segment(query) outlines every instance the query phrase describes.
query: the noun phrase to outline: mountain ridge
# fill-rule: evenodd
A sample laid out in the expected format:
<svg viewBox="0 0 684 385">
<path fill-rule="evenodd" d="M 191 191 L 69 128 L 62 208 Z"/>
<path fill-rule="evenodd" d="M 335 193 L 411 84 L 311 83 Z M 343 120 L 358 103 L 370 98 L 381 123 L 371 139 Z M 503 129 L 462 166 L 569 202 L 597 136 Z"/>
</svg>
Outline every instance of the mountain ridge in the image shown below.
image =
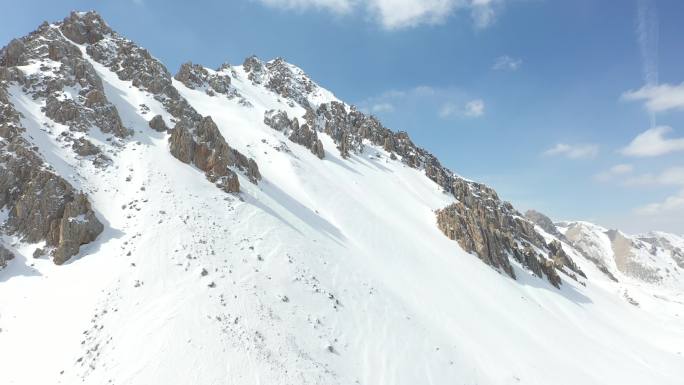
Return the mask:
<svg viewBox="0 0 684 385">
<path fill-rule="evenodd" d="M 3 211 L 0 290 L 0 361 L 12 363 L 2 375 L 11 383 L 197 383 L 414 384 L 429 378 L 435 383 L 608 383 L 678 382 L 682 374 L 681 291 L 630 275 L 612 266 L 598 264 L 568 241 L 567 230 L 556 223 L 550 233 L 527 219 L 489 187 L 457 176 L 402 132 L 394 132 L 318 86 L 297 67 L 278 59 L 266 62 L 252 56 L 239 66 L 222 65 L 216 71 L 186 62 L 174 76 L 148 52 L 115 32 L 95 12 L 73 13 L 60 23 L 43 25 L 34 33 L 0 50 L 0 97 L 3 112 L 0 130 L 3 165 L 11 165 L 17 151 L 36 161 L 31 169 L 20 163 L 1 169 L 2 192 L 22 187 Z M 64 202 L 33 187 L 32 177 L 8 179 L 5 169 L 21 176 L 24 169 L 62 183 L 78 203 Z M 30 218 L 52 218 L 43 212 L 57 211 L 49 225 L 31 240 L 24 229 L 36 225 L 27 219 L 17 226 L 22 200 L 42 202 Z M 79 246 L 59 267 L 44 255 Z M 27 364 L 42 361 L 42 370 L 34 371 Z M 617 277 L 615 282 L 600 271 L 602 266 Z M 91 239 L 96 222 L 103 228 Z M 16 255 L 9 262 L 3 249 Z"/>
</svg>

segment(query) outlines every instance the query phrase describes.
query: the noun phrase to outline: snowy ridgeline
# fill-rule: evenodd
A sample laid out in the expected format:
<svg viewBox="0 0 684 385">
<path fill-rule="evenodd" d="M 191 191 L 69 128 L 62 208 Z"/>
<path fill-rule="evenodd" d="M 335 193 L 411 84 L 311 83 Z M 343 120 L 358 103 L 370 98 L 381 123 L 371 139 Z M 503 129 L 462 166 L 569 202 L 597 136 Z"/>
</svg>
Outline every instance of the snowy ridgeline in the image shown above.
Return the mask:
<svg viewBox="0 0 684 385">
<path fill-rule="evenodd" d="M 17 236 L 3 235 L 2 242 L 14 256 L 0 274 L 0 383 L 229 384 L 679 384 L 684 376 L 684 299 L 681 274 L 682 239 L 664 233 L 633 237 L 577 222 L 535 228 L 545 242 L 561 241 L 562 248 L 587 278 L 572 279 L 562 272 L 560 289 L 511 258 L 514 280 L 467 253 L 437 227 L 435 212 L 457 201 L 421 167 L 411 167 L 397 149 L 366 140 L 354 144 L 333 130 L 312 130 L 327 117 L 310 113 L 320 106 L 340 101 L 287 62 L 250 59 L 242 66 L 223 66 L 216 71 L 192 65 L 174 79 L 136 46 L 119 52 L 125 42 L 92 14 L 73 14 L 68 24 L 43 25 L 45 36 L 63 37 L 65 45 L 38 41 L 3 66 L 19 69 L 25 79 L 1 71 L 8 106 L 20 114 L 21 136 L 65 183 L 84 193 L 103 228 L 95 240 L 86 244 L 65 265 L 57 266 L 35 249 L 50 249 L 49 241 L 21 242 Z M 216 165 L 230 164 L 241 191 L 232 195 L 215 186 L 232 175 L 215 175 Z M 97 108 L 110 110 L 114 107 L 123 130 L 107 130 L 120 125 L 88 115 Z M 263 122 L 267 111 L 283 111 L 290 118 L 280 130 Z M 79 212 L 59 224 L 77 235 L 88 215 Z M 240 155 L 258 164 L 259 181 L 246 165 L 240 171 Z M 187 138 L 169 130 L 181 121 L 188 130 Z M 202 122 L 197 116 L 210 116 L 219 134 Z M 55 84 L 50 78 L 72 79 L 73 84 Z M 69 63 L 79 54 L 85 62 Z M 46 111 L 48 101 L 58 107 Z"/>
</svg>

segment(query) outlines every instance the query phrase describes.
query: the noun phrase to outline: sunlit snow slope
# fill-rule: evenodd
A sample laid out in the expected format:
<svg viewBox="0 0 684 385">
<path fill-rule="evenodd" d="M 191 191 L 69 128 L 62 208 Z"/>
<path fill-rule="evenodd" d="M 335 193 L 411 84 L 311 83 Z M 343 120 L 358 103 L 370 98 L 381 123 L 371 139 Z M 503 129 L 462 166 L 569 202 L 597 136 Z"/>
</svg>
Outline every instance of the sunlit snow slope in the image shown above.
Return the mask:
<svg viewBox="0 0 684 385">
<path fill-rule="evenodd" d="M 200 170 L 177 160 L 168 151 L 168 134 L 150 130 L 147 120 L 156 113 L 171 119 L 159 102 L 90 58 L 104 85 L 107 98 L 116 105 L 124 125 L 136 132 L 115 149 L 96 129 L 86 135 L 107 150 L 113 164 L 103 169 L 75 156 L 57 140 L 64 127 L 43 116 L 40 100 L 32 100 L 18 86 L 10 89 L 13 104 L 22 114 L 27 137 L 65 179 L 87 192 L 105 230 L 96 241 L 81 248 L 82 257 L 61 266 L 31 256 L 37 246 L 9 239 L 17 256 L 0 275 L 0 384 L 387 384 L 681 384 L 684 377 L 684 304 L 644 297 L 656 305 L 637 308 L 624 299 L 622 289 L 579 255 L 575 260 L 587 274 L 586 287 L 568 278 L 559 289 L 516 266 L 517 280 L 509 279 L 466 253 L 436 227 L 434 211 L 454 201 L 421 172 L 393 159 L 383 149 L 368 145 L 363 153 L 343 160 L 328 135 L 319 134 L 327 153 L 322 160 L 263 123 L 265 110 L 284 109 L 291 116 L 302 116 L 305 109 L 248 80 L 242 67 L 227 68 L 235 88 L 249 104 L 189 88 L 174 80 L 174 85 L 200 114 L 211 116 L 230 145 L 257 161 L 263 180 L 256 186 L 240 175 L 241 194 L 226 194 L 208 181 Z M 151 110 L 141 115 L 141 103 Z"/>
</svg>

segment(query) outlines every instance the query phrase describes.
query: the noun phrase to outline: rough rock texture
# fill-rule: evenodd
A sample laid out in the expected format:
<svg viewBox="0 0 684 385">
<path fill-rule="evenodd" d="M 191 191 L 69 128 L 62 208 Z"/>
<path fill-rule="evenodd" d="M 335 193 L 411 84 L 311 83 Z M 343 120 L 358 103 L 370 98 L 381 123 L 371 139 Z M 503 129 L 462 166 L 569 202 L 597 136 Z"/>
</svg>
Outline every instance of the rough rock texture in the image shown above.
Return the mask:
<svg viewBox="0 0 684 385">
<path fill-rule="evenodd" d="M 325 153 L 322 142 L 318 138 L 317 132 L 305 123 L 300 126 L 299 122 L 297 118 L 289 119 L 286 112 L 282 111 L 269 110 L 265 112 L 264 123 L 274 129 L 282 132 L 287 136 L 290 141 L 301 145 L 307 148 L 320 159 L 324 159 Z"/>
<path fill-rule="evenodd" d="M 634 249 L 640 247 L 618 230 L 609 230 L 606 234 L 610 240 L 616 265 L 619 271 L 628 276 L 634 277 L 646 282 L 653 283 L 659 283 L 662 279 L 657 269 L 640 263 L 634 256 Z"/>
<path fill-rule="evenodd" d="M 223 189 L 232 192 L 239 191 L 239 182 L 231 167 L 243 172 L 252 183 L 257 183 L 261 178 L 258 167 L 253 159 L 249 158 L 230 147 L 218 130 L 210 117 L 203 117 L 181 96 L 173 84 L 171 75 L 164 65 L 150 55 L 148 51 L 119 35 L 104 24 L 99 17 L 92 16 L 100 21 L 92 24 L 104 27 L 97 32 L 106 38 L 87 43 L 86 51 L 91 58 L 114 71 L 121 80 L 130 81 L 133 86 L 152 94 L 174 118 L 175 125 L 169 141 L 171 153 L 182 162 L 195 164 L 206 173 L 207 178 Z M 190 88 L 202 87 L 206 84 L 215 92 L 229 91 L 230 79 L 222 75 L 210 74 L 203 67 L 185 63 L 176 78 Z M 64 22 L 88 24 L 77 19 Z M 160 127 L 158 119 L 154 126 Z"/>
<path fill-rule="evenodd" d="M 96 39 L 95 26 L 99 25 L 98 18 L 83 15 L 84 23 L 79 26 L 69 27 L 81 14 L 72 13 L 61 26 L 61 31 L 45 23 L 29 35 L 11 43 L 0 53 L 0 62 L 7 68 L 25 63 L 29 59 L 40 64 L 39 71 L 25 74 L 21 79 L 13 79 L 22 86 L 23 90 L 35 99 L 45 99 L 45 114 L 54 121 L 68 126 L 71 131 L 87 132 L 93 125 L 105 133 L 111 133 L 122 138 L 130 134 L 129 130 L 124 128 L 116 108 L 108 101 L 104 92 L 101 80 L 88 60 L 83 57 L 80 49 L 62 35 L 71 36 L 80 36 L 80 40 L 88 41 Z"/>
<path fill-rule="evenodd" d="M 451 239 L 458 241 L 465 251 L 474 253 L 487 264 L 495 268 L 500 269 L 513 278 L 516 278 L 509 256 L 513 257 L 541 278 L 544 272 L 551 283 L 558 287 L 557 275 L 553 269 L 548 269 L 549 262 L 554 263 L 542 256 L 537 250 L 544 250 L 546 245 L 542 237 L 534 231 L 534 226 L 517 214 L 509 203 L 500 201 L 493 190 L 481 184 L 463 182 L 454 187 L 458 201 L 437 212 L 437 222 L 440 229 Z"/>
<path fill-rule="evenodd" d="M 377 119 L 341 102 L 335 101 L 316 103 L 314 97 L 319 89 L 300 69 L 279 59 L 264 63 L 254 56 L 245 60 L 243 67 L 249 78 L 254 84 L 260 84 L 306 109 L 301 127 L 297 118 L 290 119 L 283 111 L 267 111 L 263 122 L 276 130 L 285 132 L 292 141 L 305 145 L 316 154 L 317 148 L 309 131 L 326 133 L 333 139 L 341 156 L 347 158 L 363 152 L 365 142 L 384 148 L 392 159 L 399 159 L 409 167 L 423 170 L 428 177 L 456 198 L 457 202 L 437 212 L 438 225 L 447 236 L 458 241 L 465 250 L 475 253 L 486 263 L 515 277 L 509 256 L 513 258 L 539 276 L 545 275 L 553 285 L 558 286 L 561 281 L 556 271 L 562 271 L 572 278 L 585 275 L 557 244 L 547 245 L 542 236 L 535 231 L 533 224 L 524 218 L 509 203 L 501 201 L 493 190 L 483 185 L 464 180 L 442 166 L 435 156 L 414 144 L 406 132 L 394 132 L 383 126 Z"/>
<path fill-rule="evenodd" d="M 0 269 L 2 269 L 6 267 L 8 261 L 13 259 L 14 258 L 14 254 L 7 249 L 6 249 L 4 245 L 0 244 Z"/>
<path fill-rule="evenodd" d="M 55 263 L 61 264 L 77 253 L 81 245 L 92 241 L 102 232 L 103 226 L 97 219 L 92 211 L 85 195 L 77 192 L 62 178 L 45 168 L 43 160 L 20 134 L 25 130 L 20 124 L 20 116 L 10 103 L 4 86 L 0 86 L 0 135 L 3 139 L 0 143 L 0 207 L 8 207 L 9 213 L 5 229 L 8 233 L 20 236 L 24 241 L 32 243 L 43 241 L 51 248 Z"/>
<path fill-rule="evenodd" d="M 149 127 L 159 132 L 164 132 L 168 130 L 168 128 L 166 124 L 161 115 L 155 115 L 149 122 Z"/>
<path fill-rule="evenodd" d="M 80 246 L 94 241 L 100 233 L 104 230 L 103 226 L 96 218 L 85 195 L 79 193 L 74 196 L 72 200 L 65 205 L 61 219 L 57 222 L 52 222 L 48 242 L 49 245 L 57 245 L 53 253 L 53 260 L 55 264 L 61 264 L 65 262 L 72 256 L 78 253 Z"/>
<path fill-rule="evenodd" d="M 544 214 L 534 210 L 527 210 L 525 213 L 525 217 L 541 228 L 547 233 L 556 237 L 561 240 L 565 240 L 565 236 L 558 230 L 552 220 Z"/>
<path fill-rule="evenodd" d="M 73 141 L 72 146 L 73 150 L 80 156 L 92 156 L 97 155 L 101 153 L 100 149 L 87 139 L 83 138 L 80 138 Z"/>
<path fill-rule="evenodd" d="M 64 36 L 78 44 L 83 44 L 87 43 L 92 44 L 102 40 L 104 36 L 112 32 L 101 17 L 96 12 L 72 12 L 61 24 L 60 28 Z"/>
<path fill-rule="evenodd" d="M 21 40 L 17 39 L 10 40 L 10 42 L 0 53 L 0 66 L 8 67 L 26 64 L 26 58 L 25 53 L 26 49 L 24 44 Z"/>
<path fill-rule="evenodd" d="M 235 173 L 230 167 L 237 168 L 245 172 L 251 182 L 256 183 L 261 177 L 255 162 L 228 146 L 211 117 L 207 116 L 203 118 L 197 123 L 191 120 L 184 119 L 176 124 L 169 139 L 171 153 L 184 163 L 192 163 L 205 172 L 207 178 L 225 191 L 234 193 L 239 192 L 239 182 Z"/>
<path fill-rule="evenodd" d="M 225 75 L 215 72 L 210 73 L 207 69 L 200 65 L 187 62 L 182 64 L 178 72 L 173 78 L 181 82 L 187 87 L 193 89 L 200 89 L 204 88 L 207 94 L 213 96 L 217 93 L 225 95 L 232 98 L 238 95 L 237 90 L 231 86 L 230 76 Z"/>
<path fill-rule="evenodd" d="M 319 87 L 312 81 L 298 68 L 286 62 L 280 57 L 266 63 L 263 62 L 255 56 L 251 56 L 244 61 L 243 68 L 248 75 L 248 79 L 257 84 L 261 84 L 285 98 L 290 99 L 306 108 L 311 108 L 315 107 L 310 103 L 308 96 Z"/>
</svg>

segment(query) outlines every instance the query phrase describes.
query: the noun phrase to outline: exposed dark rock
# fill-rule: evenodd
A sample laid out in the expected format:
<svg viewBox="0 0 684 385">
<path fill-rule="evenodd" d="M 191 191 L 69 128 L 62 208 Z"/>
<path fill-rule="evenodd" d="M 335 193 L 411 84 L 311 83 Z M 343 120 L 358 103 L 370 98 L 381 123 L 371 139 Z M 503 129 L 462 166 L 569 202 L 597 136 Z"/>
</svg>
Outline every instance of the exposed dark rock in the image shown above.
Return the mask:
<svg viewBox="0 0 684 385">
<path fill-rule="evenodd" d="M 103 34 L 111 34 L 111 39 L 87 45 L 86 51 L 93 59 L 114 71 L 121 80 L 130 81 L 133 86 L 151 93 L 177 121 L 169 139 L 170 152 L 181 161 L 194 164 L 205 172 L 207 178 L 226 191 L 235 192 L 239 191 L 238 178 L 232 168 L 243 172 L 253 184 L 261 179 L 256 161 L 245 156 L 229 146 L 210 117 L 203 117 L 182 97 L 173 85 L 171 75 L 165 66 L 151 56 L 148 51 L 110 30 L 106 30 Z M 212 76 L 203 67 L 185 63 L 176 77 L 191 88 L 206 85 L 214 91 L 230 93 L 230 77 L 217 74 Z M 156 120 L 154 126 L 161 127 L 160 121 Z"/>
<path fill-rule="evenodd" d="M 550 283 L 558 287 L 561 281 L 556 271 L 566 266 L 572 270 L 584 275 L 561 249 L 559 244 L 547 245 L 543 238 L 534 229 L 534 225 L 526 220 L 507 202 L 500 201 L 495 191 L 485 185 L 454 178 L 451 190 L 458 201 L 437 212 L 437 222 L 439 227 L 449 238 L 457 241 L 465 251 L 474 253 L 487 264 L 502 270 L 514 279 L 516 277 L 509 258 L 511 256 L 539 277 L 546 276 Z"/>
<path fill-rule="evenodd" d="M 269 110 L 265 112 L 264 123 L 276 130 L 283 132 L 288 138 L 292 142 L 302 145 L 307 148 L 320 159 L 324 158 L 325 154 L 322 142 L 318 138 L 317 132 L 309 127 L 306 123 L 300 126 L 297 118 L 289 119 L 286 112 L 282 111 Z"/>
<path fill-rule="evenodd" d="M 53 253 L 53 259 L 54 263 L 59 265 L 67 261 L 72 256 L 78 253 L 80 246 L 94 241 L 99 234 L 104 230 L 103 226 L 96 218 L 85 195 L 78 193 L 70 202 L 65 205 L 64 212 L 62 217 L 57 225 L 53 224 L 49 239 L 50 243 L 57 246 Z"/>
<path fill-rule="evenodd" d="M 534 223 L 539 226 L 547 233 L 556 237 L 561 240 L 565 240 L 565 236 L 560 233 L 550 218 L 539 212 L 534 210 L 527 210 L 525 213 L 525 217 Z"/>
<path fill-rule="evenodd" d="M 4 245 L 0 244 L 0 269 L 2 269 L 6 267 L 8 261 L 13 259 L 14 258 L 14 254 L 7 249 Z"/>
<path fill-rule="evenodd" d="M 92 241 L 102 230 L 103 226 L 94 216 L 85 195 L 76 192 L 68 182 L 44 167 L 44 161 L 22 135 L 25 130 L 20 123 L 20 115 L 9 102 L 5 88 L 0 84 L 0 134 L 3 139 L 0 143 L 0 207 L 6 207 L 9 211 L 5 231 L 20 237 L 25 241 L 31 243 L 46 241 L 48 248 L 52 250 L 55 263 L 62 263 L 78 252 L 80 245 Z M 68 121 L 75 118 L 78 113 L 73 111 L 73 104 L 61 103 L 55 99 L 50 101 L 52 115 L 58 119 Z"/>
<path fill-rule="evenodd" d="M 187 62 L 182 64 L 179 70 L 174 77 L 174 78 L 182 83 L 187 87 L 193 89 L 203 86 L 206 80 L 209 75 L 207 71 L 201 65 L 195 64 L 193 66 L 192 62 Z"/>
<path fill-rule="evenodd" d="M 25 54 L 26 48 L 24 44 L 21 40 L 17 39 L 12 39 L 9 44 L 0 51 L 0 66 L 11 67 L 11 66 L 26 65 L 26 56 Z"/>
<path fill-rule="evenodd" d="M 243 68 L 248 75 L 248 79 L 257 84 L 262 84 L 267 88 L 271 90 L 285 98 L 292 100 L 306 108 L 316 108 L 309 101 L 309 96 L 318 89 L 318 86 L 312 81 L 298 68 L 289 64 L 281 58 L 277 58 L 271 61 L 264 63 L 255 56 L 251 56 L 244 61 Z"/>
<path fill-rule="evenodd" d="M 261 179 L 256 163 L 228 146 L 211 117 L 203 117 L 198 123 L 186 119 L 178 122 L 175 126 L 169 139 L 171 153 L 184 163 L 192 163 L 205 172 L 207 178 L 225 191 L 234 193 L 239 192 L 239 182 L 234 172 L 231 168 L 234 167 L 245 172 L 246 176 L 254 183 Z"/>
<path fill-rule="evenodd" d="M 77 44 L 83 44 L 87 43 L 92 44 L 97 42 L 103 39 L 104 35 L 111 34 L 111 30 L 100 16 L 96 12 L 90 12 L 85 13 L 73 12 L 66 18 L 62 21 L 60 28 L 65 37 L 71 40 Z"/>
<path fill-rule="evenodd" d="M 189 88 L 196 89 L 204 87 L 207 94 L 212 96 L 216 93 L 223 94 L 231 98 L 238 95 L 237 90 L 231 87 L 231 82 L 230 77 L 219 73 L 211 73 L 201 65 L 195 64 L 188 62 L 183 64 L 174 78 L 182 83 Z"/>
<path fill-rule="evenodd" d="M 85 106 L 90 107 L 97 107 L 105 105 L 108 101 L 103 91 L 97 89 L 93 89 L 86 94 Z"/>
<path fill-rule="evenodd" d="M 161 115 L 155 115 L 149 122 L 149 127 L 159 132 L 164 132 L 168 130 L 168 128 L 166 124 Z"/>
<path fill-rule="evenodd" d="M 563 250 L 561 242 L 557 240 L 554 240 L 548 243 L 548 248 L 550 252 L 549 257 L 554 261 L 557 266 L 564 266 L 583 277 L 586 278 L 585 274 Z"/>
<path fill-rule="evenodd" d="M 72 143 L 72 147 L 77 154 L 81 156 L 92 156 L 101 153 L 100 149 L 87 139 L 83 138 L 78 138 Z"/>
</svg>

